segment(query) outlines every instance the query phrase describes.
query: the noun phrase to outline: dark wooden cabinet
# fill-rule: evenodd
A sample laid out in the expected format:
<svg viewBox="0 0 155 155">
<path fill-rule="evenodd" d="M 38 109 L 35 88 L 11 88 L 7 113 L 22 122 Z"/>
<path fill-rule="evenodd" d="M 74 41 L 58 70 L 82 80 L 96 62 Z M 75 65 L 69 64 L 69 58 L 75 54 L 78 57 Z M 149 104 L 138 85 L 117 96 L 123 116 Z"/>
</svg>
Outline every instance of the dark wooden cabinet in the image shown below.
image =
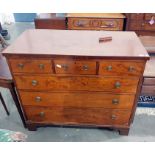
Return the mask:
<svg viewBox="0 0 155 155">
<path fill-rule="evenodd" d="M 155 13 L 127 13 L 125 14 L 126 18 L 126 31 L 135 31 L 138 35 L 142 35 L 147 36 L 145 35 L 154 36 L 155 34 Z"/>
<path fill-rule="evenodd" d="M 145 64 L 149 57 L 146 51 L 137 37 L 134 32 L 102 31 L 96 31 L 52 30 L 27 30 L 11 45 L 3 51 L 4 56 L 6 56 L 16 87 L 27 126 L 29 130 L 36 130 L 37 126 L 56 125 L 87 126 L 98 127 L 108 127 L 117 130 L 122 134 L 127 135 L 131 124 L 133 120 L 137 104 L 137 100 L 139 95 L 142 81 Z M 111 36 L 112 40 L 108 42 L 99 42 L 100 36 Z"/>
</svg>

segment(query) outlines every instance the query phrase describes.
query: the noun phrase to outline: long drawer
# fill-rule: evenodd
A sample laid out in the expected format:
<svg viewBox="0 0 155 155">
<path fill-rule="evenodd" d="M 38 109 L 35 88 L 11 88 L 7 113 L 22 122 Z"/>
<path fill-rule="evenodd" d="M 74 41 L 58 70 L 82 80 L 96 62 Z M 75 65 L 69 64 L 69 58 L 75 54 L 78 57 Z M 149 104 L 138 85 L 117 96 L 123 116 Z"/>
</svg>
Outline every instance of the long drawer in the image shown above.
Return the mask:
<svg viewBox="0 0 155 155">
<path fill-rule="evenodd" d="M 112 110 L 100 108 L 76 108 L 56 107 L 41 107 L 29 106 L 25 106 L 24 109 L 26 112 L 27 119 L 33 122 L 49 123 L 56 124 L 84 124 L 107 125 L 128 125 L 128 123 L 130 116 L 131 112 L 128 110 Z"/>
<path fill-rule="evenodd" d="M 49 106 L 56 107 L 54 106 L 65 107 L 97 107 L 117 109 L 131 109 L 133 105 L 135 95 L 121 95 L 109 94 L 105 94 L 101 92 L 89 92 L 91 93 L 85 92 L 31 92 L 19 91 L 19 92 L 22 102 L 23 105 L 42 106 Z"/>
<path fill-rule="evenodd" d="M 92 76 L 63 76 L 43 75 L 37 75 L 33 76 L 19 75 L 17 76 L 16 74 L 15 78 L 17 86 L 18 89 L 29 90 L 34 90 L 38 91 L 40 90 L 44 90 L 49 91 L 47 90 L 58 91 L 69 91 L 73 90 L 78 91 L 103 91 L 119 93 L 121 92 L 124 93 L 136 93 L 139 78 L 134 78 L 114 77 L 106 77 L 100 76 L 102 77 Z"/>
<path fill-rule="evenodd" d="M 123 19 L 111 19 L 105 18 L 107 19 L 97 18 L 79 18 L 75 17 L 77 18 L 68 18 L 68 29 L 75 29 L 79 30 L 77 29 L 90 30 L 122 30 L 123 28 Z"/>
<path fill-rule="evenodd" d="M 155 95 L 155 85 L 150 86 L 144 85 L 142 87 L 141 94 L 144 95 Z"/>
</svg>

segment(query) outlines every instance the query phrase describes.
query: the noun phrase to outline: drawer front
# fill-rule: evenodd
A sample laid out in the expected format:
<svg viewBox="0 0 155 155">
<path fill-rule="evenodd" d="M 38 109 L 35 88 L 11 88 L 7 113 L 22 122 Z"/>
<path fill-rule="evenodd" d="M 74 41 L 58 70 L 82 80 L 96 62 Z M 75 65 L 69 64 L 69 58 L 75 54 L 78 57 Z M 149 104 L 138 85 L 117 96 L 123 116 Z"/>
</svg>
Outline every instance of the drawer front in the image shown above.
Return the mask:
<svg viewBox="0 0 155 155">
<path fill-rule="evenodd" d="M 42 60 L 36 59 L 38 60 L 34 59 L 36 60 L 31 59 L 33 60 L 23 59 L 10 59 L 9 61 L 12 71 L 12 72 L 17 73 L 53 73 L 52 63 L 51 60 Z"/>
<path fill-rule="evenodd" d="M 131 110 L 132 106 L 133 106 L 134 100 L 135 95 L 122 95 L 106 94 L 98 92 L 99 93 L 93 92 L 94 93 L 80 92 L 52 92 L 54 93 L 48 92 L 28 92 L 20 91 L 20 94 L 23 106 L 24 105 L 40 106 L 67 107 L 99 107 L 106 108 L 129 109 Z"/>
<path fill-rule="evenodd" d="M 54 76 L 50 75 L 42 76 L 44 75 L 36 76 L 24 76 L 20 75 L 22 76 L 15 76 L 17 87 L 19 89 L 28 90 L 26 89 L 33 90 L 46 90 L 61 91 L 72 91 L 70 90 L 80 91 L 84 90 L 85 91 L 100 91 L 115 92 L 120 93 L 118 92 L 127 93 L 136 93 L 137 86 L 138 84 L 139 78 L 129 78 L 109 77 L 98 77 L 94 76 L 94 77 L 87 76 L 83 77 L 75 76 Z"/>
<path fill-rule="evenodd" d="M 144 18 L 144 14 L 142 13 L 131 13 L 130 15 L 130 19 L 137 20 L 143 20 Z"/>
<path fill-rule="evenodd" d="M 82 124 L 109 125 L 128 125 L 128 123 L 130 116 L 131 112 L 128 110 L 112 110 L 100 108 L 79 108 L 53 107 L 41 107 L 29 106 L 25 106 L 24 109 L 26 113 L 27 119 L 33 122 L 49 123 L 58 124 Z"/>
<path fill-rule="evenodd" d="M 151 20 L 153 17 L 155 21 L 155 13 L 146 13 L 145 16 L 145 20 Z"/>
<path fill-rule="evenodd" d="M 152 31 L 150 30 L 154 31 L 155 29 L 155 16 L 154 19 L 154 24 L 150 24 L 149 21 L 145 21 L 144 28 L 144 30 L 147 30 Z"/>
<path fill-rule="evenodd" d="M 143 20 L 131 20 L 128 27 L 130 27 L 127 29 L 132 30 L 143 30 L 144 29 L 144 25 L 145 25 Z"/>
<path fill-rule="evenodd" d="M 144 85 L 155 85 L 155 78 L 144 78 L 143 86 Z"/>
<path fill-rule="evenodd" d="M 155 85 L 153 86 L 147 86 L 143 85 L 142 87 L 141 94 L 144 95 L 142 94 L 151 95 L 155 95 Z"/>
<path fill-rule="evenodd" d="M 71 29 L 76 29 L 91 30 L 122 30 L 123 28 L 123 19 L 109 19 L 93 18 L 68 18 L 68 28 Z"/>
<path fill-rule="evenodd" d="M 94 74 L 95 76 L 96 72 L 96 62 L 86 61 L 80 61 L 64 60 L 54 60 L 54 62 L 56 74 Z"/>
<path fill-rule="evenodd" d="M 143 72 L 144 67 L 144 63 L 129 62 L 117 61 L 103 61 L 102 63 L 102 60 L 99 64 L 99 74 L 102 75 L 115 75 L 120 76 L 124 75 L 133 76 L 140 76 Z"/>
</svg>

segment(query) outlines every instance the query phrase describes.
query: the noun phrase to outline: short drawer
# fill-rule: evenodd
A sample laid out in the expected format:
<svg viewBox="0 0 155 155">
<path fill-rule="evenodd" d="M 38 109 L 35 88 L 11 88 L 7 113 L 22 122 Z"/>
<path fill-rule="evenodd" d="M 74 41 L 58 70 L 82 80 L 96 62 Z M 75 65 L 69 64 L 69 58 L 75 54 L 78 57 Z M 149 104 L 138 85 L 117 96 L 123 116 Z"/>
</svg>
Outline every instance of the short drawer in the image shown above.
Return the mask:
<svg viewBox="0 0 155 155">
<path fill-rule="evenodd" d="M 141 94 L 144 95 L 155 95 L 155 85 L 153 86 L 149 86 L 143 85 L 142 87 Z"/>
<path fill-rule="evenodd" d="M 63 91 L 89 91 L 98 91 L 115 92 L 120 93 L 118 92 L 127 93 L 136 93 L 137 87 L 139 80 L 139 78 L 134 78 L 114 77 L 110 77 L 84 76 L 55 76 L 49 75 L 29 76 L 25 76 L 19 75 L 21 76 L 14 76 L 16 81 L 17 87 L 18 89 L 29 90 L 40 90 Z"/>
<path fill-rule="evenodd" d="M 102 75 L 110 75 L 114 76 L 115 75 L 122 76 L 126 75 L 131 76 L 139 76 L 143 73 L 144 67 L 144 63 L 133 62 L 117 61 L 100 61 L 99 64 L 99 74 Z"/>
<path fill-rule="evenodd" d="M 41 106 L 66 107 L 96 107 L 109 108 L 116 109 L 114 108 L 121 109 L 130 109 L 130 111 L 132 107 L 134 102 L 135 95 L 121 95 L 109 94 L 105 94 L 101 92 L 77 92 L 34 92 L 30 92 L 20 91 L 20 95 L 22 102 L 23 105 Z"/>
<path fill-rule="evenodd" d="M 56 107 L 41 107 L 29 106 L 25 106 L 24 109 L 26 113 L 27 119 L 33 122 L 49 123 L 54 124 L 83 124 L 88 125 L 86 124 L 105 125 L 128 125 L 128 123 L 130 116 L 131 112 L 128 110 L 112 110 L 100 108 L 76 108 Z"/>
<path fill-rule="evenodd" d="M 68 18 L 68 28 L 71 29 L 77 29 L 92 30 L 122 30 L 123 28 L 123 19 L 112 19 L 104 18 L 106 19 L 98 18 Z"/>
<path fill-rule="evenodd" d="M 144 78 L 143 85 L 155 85 L 155 78 Z"/>
<path fill-rule="evenodd" d="M 51 60 L 35 59 L 10 59 L 9 61 L 12 71 L 12 72 L 17 73 L 53 73 L 52 63 Z"/>
<path fill-rule="evenodd" d="M 91 61 L 93 62 L 89 61 L 80 61 L 64 60 L 54 60 L 55 70 L 57 74 L 94 74 L 95 76 L 96 72 L 96 62 L 94 61 L 95 62 Z"/>
</svg>

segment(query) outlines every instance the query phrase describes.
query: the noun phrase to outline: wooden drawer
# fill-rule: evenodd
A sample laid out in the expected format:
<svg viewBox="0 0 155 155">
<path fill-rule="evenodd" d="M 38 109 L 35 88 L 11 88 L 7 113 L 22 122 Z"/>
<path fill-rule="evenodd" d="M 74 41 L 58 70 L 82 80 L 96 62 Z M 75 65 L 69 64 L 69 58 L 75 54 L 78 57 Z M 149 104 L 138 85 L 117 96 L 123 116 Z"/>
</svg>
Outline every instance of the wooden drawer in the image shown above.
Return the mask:
<svg viewBox="0 0 155 155">
<path fill-rule="evenodd" d="M 137 20 L 143 20 L 144 18 L 144 14 L 142 13 L 131 13 L 130 15 L 130 19 Z"/>
<path fill-rule="evenodd" d="M 154 24 L 151 25 L 149 22 L 150 21 L 145 21 L 144 28 L 144 30 L 154 31 L 155 29 L 155 23 Z M 155 19 L 154 17 L 154 23 L 155 21 Z"/>
<path fill-rule="evenodd" d="M 146 13 L 145 16 L 145 20 L 151 20 L 151 19 L 153 16 L 155 21 L 155 13 Z"/>
<path fill-rule="evenodd" d="M 52 63 L 51 60 L 35 59 L 9 59 L 9 61 L 11 68 L 14 73 L 53 73 Z"/>
<path fill-rule="evenodd" d="M 155 85 L 155 78 L 144 78 L 143 85 Z"/>
<path fill-rule="evenodd" d="M 118 92 L 127 93 L 136 93 L 139 78 L 134 78 L 114 77 L 109 77 L 83 76 L 55 76 L 49 75 L 29 76 L 25 76 L 19 75 L 21 76 L 15 76 L 17 87 L 19 89 L 28 90 L 26 89 L 33 90 L 42 90 L 65 91 L 69 91 L 73 90 L 78 91 L 100 91 L 115 92 L 120 93 Z"/>
<path fill-rule="evenodd" d="M 119 61 L 100 61 L 99 66 L 99 74 L 102 75 L 110 75 L 114 76 L 115 75 L 120 76 L 124 75 L 131 76 L 139 76 L 143 73 L 144 63 L 131 62 Z"/>
<path fill-rule="evenodd" d="M 49 123 L 56 124 L 83 124 L 87 125 L 87 124 L 106 125 L 114 125 L 112 124 L 121 125 L 128 125 L 128 123 L 130 116 L 131 112 L 128 110 L 112 110 L 100 108 L 76 108 L 56 107 L 41 107 L 29 106 L 25 106 L 24 109 L 26 113 L 27 119 L 33 122 Z"/>
<path fill-rule="evenodd" d="M 141 94 L 144 95 L 142 94 L 151 95 L 155 95 L 155 85 L 153 86 L 149 86 L 143 85 L 142 87 Z"/>
<path fill-rule="evenodd" d="M 144 30 L 144 25 L 145 25 L 143 20 L 131 20 L 128 26 L 128 30 Z"/>
<path fill-rule="evenodd" d="M 23 105 L 42 106 L 51 106 L 56 107 L 54 106 L 65 107 L 100 107 L 105 108 L 130 109 L 130 111 L 133 105 L 135 95 L 122 95 L 106 94 L 99 92 L 75 92 L 52 92 L 54 93 L 48 92 L 30 92 L 20 91 L 20 95 L 22 102 Z"/>
<path fill-rule="evenodd" d="M 98 18 L 68 18 L 68 29 L 75 29 L 79 30 L 77 29 L 90 30 L 122 30 L 123 28 L 123 19 L 108 19 L 104 18 L 106 19 Z"/>
<path fill-rule="evenodd" d="M 55 68 L 56 73 L 59 74 L 96 74 L 96 62 L 86 61 L 80 61 L 64 60 L 54 60 Z"/>
</svg>

